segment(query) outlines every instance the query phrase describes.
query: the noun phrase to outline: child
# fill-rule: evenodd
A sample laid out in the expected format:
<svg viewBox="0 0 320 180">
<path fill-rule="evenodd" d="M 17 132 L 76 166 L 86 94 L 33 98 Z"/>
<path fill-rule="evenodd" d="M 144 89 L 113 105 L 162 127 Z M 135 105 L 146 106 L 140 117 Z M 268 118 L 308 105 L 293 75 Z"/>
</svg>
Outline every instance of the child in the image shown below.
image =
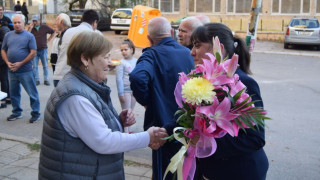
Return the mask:
<svg viewBox="0 0 320 180">
<path fill-rule="evenodd" d="M 135 47 L 131 40 L 130 39 L 126 39 L 121 43 L 120 48 L 123 59 L 121 59 L 121 64 L 116 67 L 116 80 L 119 98 L 121 105 L 122 109 L 133 109 L 136 102 L 136 101 L 132 94 L 132 90 L 130 88 L 129 74 L 135 67 L 137 60 L 137 59 L 133 57 L 133 56 L 135 52 Z M 125 132 L 131 133 L 130 127 L 126 127 L 128 128 L 125 128 Z"/>
</svg>

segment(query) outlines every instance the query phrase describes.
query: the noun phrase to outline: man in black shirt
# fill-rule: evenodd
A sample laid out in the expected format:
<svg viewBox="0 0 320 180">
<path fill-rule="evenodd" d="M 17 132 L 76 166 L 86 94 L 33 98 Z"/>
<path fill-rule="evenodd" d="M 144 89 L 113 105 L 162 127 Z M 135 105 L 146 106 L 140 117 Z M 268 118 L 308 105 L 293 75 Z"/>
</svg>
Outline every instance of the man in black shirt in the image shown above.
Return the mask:
<svg viewBox="0 0 320 180">
<path fill-rule="evenodd" d="M 3 12 L 4 14 L 4 8 L 1 4 L 0 7 L 0 26 L 6 25 L 11 29 L 9 30 L 13 30 L 13 25 L 11 20 L 9 19 L 11 18 L 9 18 L 5 16 L 4 16 Z"/>
<path fill-rule="evenodd" d="M 14 7 L 14 11 L 21 11 L 21 7 L 22 8 L 20 4 L 20 1 L 17 1 L 17 3 Z"/>
</svg>

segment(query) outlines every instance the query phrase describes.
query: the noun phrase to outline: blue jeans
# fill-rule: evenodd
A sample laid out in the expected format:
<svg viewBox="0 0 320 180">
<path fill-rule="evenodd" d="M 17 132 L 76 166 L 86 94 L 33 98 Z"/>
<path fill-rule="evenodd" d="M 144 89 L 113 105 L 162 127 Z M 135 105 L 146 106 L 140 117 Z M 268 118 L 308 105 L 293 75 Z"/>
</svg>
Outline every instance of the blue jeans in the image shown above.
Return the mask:
<svg viewBox="0 0 320 180">
<path fill-rule="evenodd" d="M 59 82 L 59 80 L 53 80 L 54 86 L 55 87 L 57 87 L 57 85 Z"/>
<path fill-rule="evenodd" d="M 39 97 L 35 82 L 34 76 L 32 71 L 17 73 L 9 71 L 9 86 L 11 98 L 12 106 L 13 108 L 12 113 L 16 115 L 21 115 L 21 114 L 23 110 L 20 105 L 21 95 L 21 83 L 25 90 L 28 94 L 30 98 L 30 105 L 32 109 L 31 115 L 34 116 L 40 116 L 40 106 Z"/>
<path fill-rule="evenodd" d="M 33 60 L 33 73 L 36 81 L 40 81 L 38 70 L 39 58 L 40 58 L 43 68 L 44 77 L 44 81 L 48 81 L 48 64 L 47 53 L 47 49 L 40 49 L 42 50 L 37 50 L 37 54 L 35 58 Z"/>
</svg>

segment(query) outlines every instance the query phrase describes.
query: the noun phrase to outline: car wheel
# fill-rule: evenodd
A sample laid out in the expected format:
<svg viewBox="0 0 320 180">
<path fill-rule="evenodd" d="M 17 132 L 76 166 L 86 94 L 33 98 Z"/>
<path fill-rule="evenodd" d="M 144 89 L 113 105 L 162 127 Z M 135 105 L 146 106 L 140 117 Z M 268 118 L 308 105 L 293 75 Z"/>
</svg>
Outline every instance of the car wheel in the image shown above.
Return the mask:
<svg viewBox="0 0 320 180">
<path fill-rule="evenodd" d="M 120 34 L 122 32 L 120 30 L 116 30 L 115 33 L 116 34 Z"/>
<path fill-rule="evenodd" d="M 290 46 L 286 43 L 284 43 L 284 49 L 288 49 L 289 47 Z"/>
</svg>

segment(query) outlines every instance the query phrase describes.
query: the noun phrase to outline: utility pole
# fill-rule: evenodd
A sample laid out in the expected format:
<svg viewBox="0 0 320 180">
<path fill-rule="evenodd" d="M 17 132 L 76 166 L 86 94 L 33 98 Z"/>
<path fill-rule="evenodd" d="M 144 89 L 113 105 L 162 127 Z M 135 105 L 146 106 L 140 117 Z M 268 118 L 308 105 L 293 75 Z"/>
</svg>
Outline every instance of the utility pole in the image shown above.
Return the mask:
<svg viewBox="0 0 320 180">
<path fill-rule="evenodd" d="M 256 39 L 256 34 L 258 22 L 260 9 L 261 9 L 262 0 L 252 0 L 251 10 L 250 15 L 250 20 L 248 26 L 247 34 L 246 39 L 246 43 L 249 49 L 250 56 L 252 54 L 254 47 L 254 46 Z"/>
</svg>

